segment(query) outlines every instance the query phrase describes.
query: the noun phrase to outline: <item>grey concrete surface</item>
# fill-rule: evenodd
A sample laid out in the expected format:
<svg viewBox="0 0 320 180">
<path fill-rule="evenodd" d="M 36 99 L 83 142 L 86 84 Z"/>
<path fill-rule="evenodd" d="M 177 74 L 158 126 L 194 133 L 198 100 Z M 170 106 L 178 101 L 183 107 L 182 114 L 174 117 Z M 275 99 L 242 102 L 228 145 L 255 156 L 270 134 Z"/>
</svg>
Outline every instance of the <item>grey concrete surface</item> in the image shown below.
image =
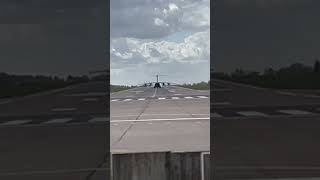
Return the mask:
<svg viewBox="0 0 320 180">
<path fill-rule="evenodd" d="M 107 157 L 106 155 L 109 151 L 109 120 L 106 113 L 109 104 L 106 98 L 107 85 L 103 82 L 94 82 L 86 84 L 76 85 L 60 91 L 54 91 L 24 98 L 17 99 L 0 104 L 0 179 L 11 180 L 22 179 L 71 180 L 108 179 L 109 170 Z M 104 121 L 92 123 L 90 120 L 98 119 L 103 117 Z M 95 93 L 96 96 L 89 96 L 96 99 L 88 101 L 88 94 Z M 80 93 L 85 94 L 80 96 L 72 96 Z"/>
<path fill-rule="evenodd" d="M 111 112 L 111 121 L 110 125 L 111 135 L 111 152 L 137 152 L 170 151 L 210 151 L 210 123 L 209 116 L 210 110 L 209 91 L 199 91 L 173 86 L 166 86 L 162 88 L 156 89 L 152 87 L 141 87 L 117 93 L 111 95 L 110 114 Z M 137 99 L 143 98 L 143 101 Z M 126 101 L 123 99 L 132 99 Z M 111 100 L 118 99 L 118 101 Z"/>
<path fill-rule="evenodd" d="M 283 90 L 262 89 L 250 86 L 222 81 L 213 81 L 213 101 L 211 102 L 212 122 L 214 125 L 211 131 L 214 153 L 214 167 L 213 178 L 218 179 L 246 179 L 269 178 L 301 178 L 320 177 L 320 165 L 319 152 L 320 144 L 317 140 L 320 136 L 319 132 L 320 124 L 320 102 L 319 98 L 307 97 L 288 93 Z M 218 102 L 229 102 L 223 104 Z"/>
</svg>

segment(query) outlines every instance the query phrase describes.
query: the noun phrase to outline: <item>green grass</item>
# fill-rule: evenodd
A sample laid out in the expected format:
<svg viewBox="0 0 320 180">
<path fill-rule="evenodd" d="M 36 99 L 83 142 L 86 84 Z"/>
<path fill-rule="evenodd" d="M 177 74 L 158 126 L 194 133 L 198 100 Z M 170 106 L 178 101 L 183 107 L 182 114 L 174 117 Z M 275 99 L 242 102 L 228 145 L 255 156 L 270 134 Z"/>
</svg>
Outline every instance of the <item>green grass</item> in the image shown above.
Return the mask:
<svg viewBox="0 0 320 180">
<path fill-rule="evenodd" d="M 117 92 L 130 89 L 131 88 L 133 87 L 127 86 L 114 85 L 110 85 L 110 89 L 111 93 Z"/>
<path fill-rule="evenodd" d="M 210 86 L 208 82 L 199 82 L 201 83 L 186 84 L 180 85 L 178 86 L 183 87 L 196 90 L 209 90 L 210 88 Z"/>
<path fill-rule="evenodd" d="M 28 95 L 34 94 L 36 93 L 43 92 L 51 90 L 65 87 L 69 85 L 69 83 L 59 83 L 57 84 L 31 84 L 19 85 L 15 85 L 5 86 L 0 89 L 0 98 L 4 98 L 21 97 Z"/>
</svg>

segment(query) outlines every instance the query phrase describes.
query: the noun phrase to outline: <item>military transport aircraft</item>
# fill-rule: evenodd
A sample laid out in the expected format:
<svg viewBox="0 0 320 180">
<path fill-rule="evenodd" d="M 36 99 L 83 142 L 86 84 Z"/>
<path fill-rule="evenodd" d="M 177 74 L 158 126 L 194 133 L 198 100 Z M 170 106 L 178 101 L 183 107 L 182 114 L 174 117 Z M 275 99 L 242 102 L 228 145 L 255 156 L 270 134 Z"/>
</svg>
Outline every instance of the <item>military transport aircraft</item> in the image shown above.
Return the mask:
<svg viewBox="0 0 320 180">
<path fill-rule="evenodd" d="M 164 86 L 167 86 L 174 85 L 174 83 L 166 82 L 159 82 L 159 76 L 166 76 L 164 75 L 155 75 L 156 77 L 156 82 L 151 82 L 145 83 L 142 85 L 146 87 L 148 86 L 152 86 L 152 84 L 154 88 L 160 88 Z"/>
<path fill-rule="evenodd" d="M 176 85 L 175 83 L 165 82 L 159 82 L 159 76 L 167 76 L 165 75 L 155 75 L 156 79 L 156 82 L 148 82 L 138 85 L 139 86 L 149 87 L 152 86 L 155 88 L 160 88 L 164 86 Z M 100 70 L 90 71 L 89 74 L 105 74 L 105 73 L 109 74 L 110 71 L 107 69 L 103 70 Z"/>
</svg>

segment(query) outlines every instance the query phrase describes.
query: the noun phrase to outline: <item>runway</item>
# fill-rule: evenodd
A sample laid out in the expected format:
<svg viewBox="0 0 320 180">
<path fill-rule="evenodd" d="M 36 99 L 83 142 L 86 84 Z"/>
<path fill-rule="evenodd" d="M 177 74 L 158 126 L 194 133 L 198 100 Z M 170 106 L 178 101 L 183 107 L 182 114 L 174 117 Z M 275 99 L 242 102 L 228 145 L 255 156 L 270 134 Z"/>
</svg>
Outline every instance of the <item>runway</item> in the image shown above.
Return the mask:
<svg viewBox="0 0 320 180">
<path fill-rule="evenodd" d="M 196 151 L 205 152 L 210 151 L 210 96 L 209 91 L 200 91 L 174 86 L 165 86 L 159 89 L 151 87 L 140 87 L 117 93 L 111 94 L 111 122 L 110 126 L 111 134 L 111 151 L 115 153 L 140 152 L 179 151 L 185 152 L 190 151 Z"/>
<path fill-rule="evenodd" d="M 252 179 L 275 178 L 293 178 L 320 177 L 320 158 L 318 158 L 318 153 L 320 149 L 320 144 L 317 139 L 320 137 L 319 129 L 320 125 L 320 99 L 315 95 L 317 91 L 303 91 L 307 93 L 297 93 L 293 91 L 265 89 L 247 85 L 218 80 L 213 80 L 213 101 L 216 105 L 211 104 L 211 120 L 214 125 L 211 130 L 213 139 L 212 147 L 214 150 L 214 161 L 215 171 L 213 176 L 217 179 Z"/>
<path fill-rule="evenodd" d="M 107 100 L 107 91 L 108 85 L 104 82 L 91 82 L 85 84 L 75 85 L 65 88 L 48 92 L 33 95 L 22 98 L 8 99 L 0 102 L 0 179 L 13 180 L 23 179 L 44 180 L 74 180 L 85 179 L 89 180 L 102 179 L 106 178 L 109 166 L 108 156 L 109 148 L 109 122 L 107 110 L 109 103 Z"/>
</svg>

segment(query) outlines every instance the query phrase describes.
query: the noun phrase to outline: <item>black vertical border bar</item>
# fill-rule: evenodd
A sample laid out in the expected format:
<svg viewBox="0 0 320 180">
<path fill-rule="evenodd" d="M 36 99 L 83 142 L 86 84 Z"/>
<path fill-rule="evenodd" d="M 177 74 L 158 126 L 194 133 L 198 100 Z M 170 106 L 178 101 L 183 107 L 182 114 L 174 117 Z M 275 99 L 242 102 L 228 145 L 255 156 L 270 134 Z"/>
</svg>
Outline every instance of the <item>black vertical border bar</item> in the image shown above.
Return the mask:
<svg viewBox="0 0 320 180">
<path fill-rule="evenodd" d="M 214 96 L 213 91 L 214 87 L 213 86 L 213 69 L 214 71 L 213 64 L 214 64 L 213 61 L 215 60 L 214 45 L 214 37 L 216 28 L 215 23 L 215 14 L 216 4 L 216 0 L 211 0 L 210 3 L 210 155 L 210 168 L 209 179 L 214 179 L 215 171 L 215 162 L 214 160 L 216 155 L 214 149 L 217 147 L 214 147 L 214 141 L 215 133 L 214 135 L 215 130 L 215 126 L 214 120 L 212 116 L 213 110 L 213 101 Z"/>
<path fill-rule="evenodd" d="M 111 138 L 110 132 L 111 134 L 110 127 L 110 123 L 111 119 L 110 114 L 110 70 L 110 24 L 110 0 L 104 0 L 105 4 L 106 12 L 104 17 L 105 17 L 104 21 L 105 25 L 104 28 L 105 26 L 105 55 L 107 66 L 107 80 L 106 85 L 107 83 L 106 96 L 106 115 L 109 120 L 107 124 L 107 131 L 108 137 L 106 137 L 107 139 L 107 146 L 108 152 L 106 152 L 107 156 L 109 156 L 106 160 L 108 164 L 109 170 L 108 168 L 107 176 L 110 178 L 106 178 L 112 180 L 112 173 L 111 158 L 112 160 L 110 145 L 110 136 Z"/>
</svg>

